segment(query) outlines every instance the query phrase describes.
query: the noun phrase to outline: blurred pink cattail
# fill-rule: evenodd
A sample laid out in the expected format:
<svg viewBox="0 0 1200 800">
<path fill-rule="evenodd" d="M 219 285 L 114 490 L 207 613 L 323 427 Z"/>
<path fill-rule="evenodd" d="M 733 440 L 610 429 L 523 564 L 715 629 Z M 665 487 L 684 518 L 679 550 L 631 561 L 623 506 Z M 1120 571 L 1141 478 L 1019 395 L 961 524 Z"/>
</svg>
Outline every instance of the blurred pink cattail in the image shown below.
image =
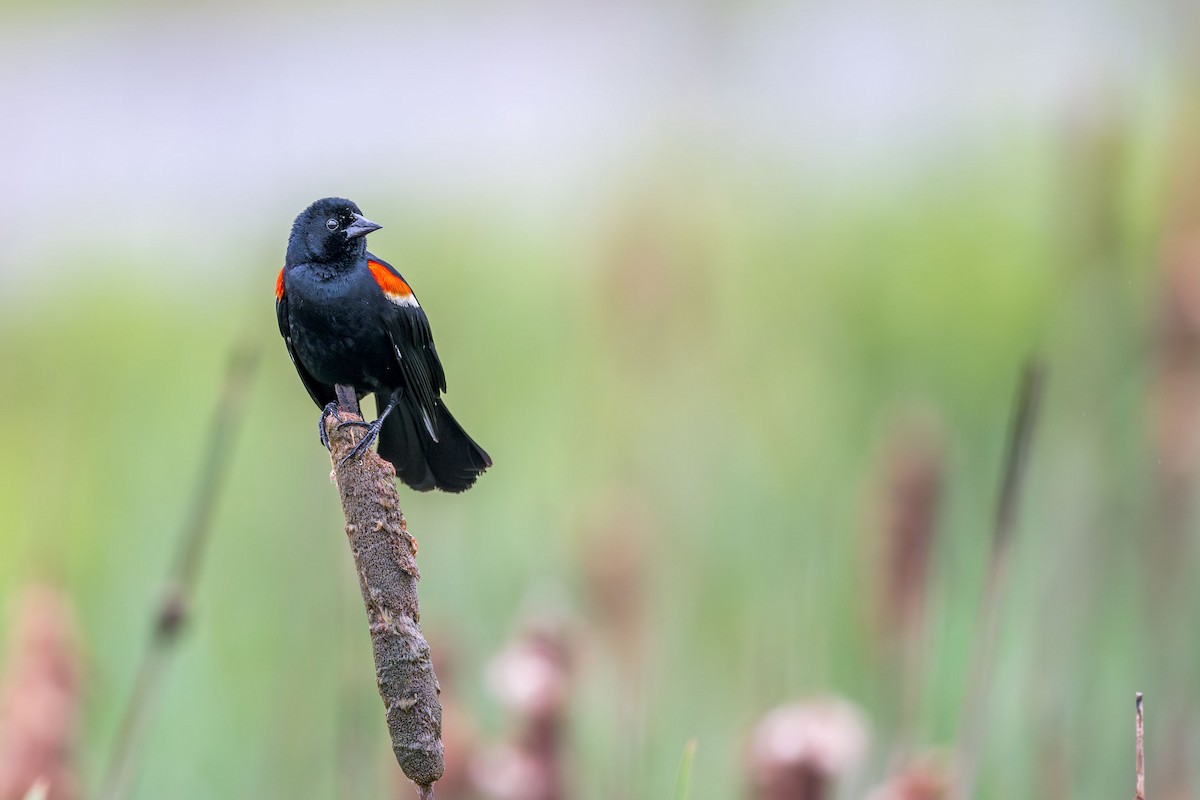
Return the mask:
<svg viewBox="0 0 1200 800">
<path fill-rule="evenodd" d="M 939 757 L 927 756 L 912 761 L 893 773 L 885 782 L 867 794 L 867 800 L 943 800 L 949 797 L 950 784 L 945 766 Z"/>
<path fill-rule="evenodd" d="M 46 800 L 71 800 L 78 796 L 72 761 L 81 690 L 74 620 L 67 601 L 58 590 L 45 586 L 33 586 L 25 590 L 15 622 L 14 634 L 6 652 L 8 662 L 0 688 L 0 800 L 21 800 L 34 785 L 44 787 Z"/>
<path fill-rule="evenodd" d="M 607 237 L 597 278 L 601 283 L 597 296 L 604 299 L 603 324 L 608 325 L 608 341 L 623 355 L 622 362 L 633 367 L 650 368 L 660 365 L 675 352 L 669 345 L 678 338 L 687 338 L 691 344 L 710 333 L 709 316 L 703 311 L 714 304 L 714 283 L 710 278 L 708 250 L 698 245 L 695 233 L 682 227 L 683 222 L 663 210 L 673 205 L 660 191 L 633 201 L 619 219 L 615 221 Z"/>
<path fill-rule="evenodd" d="M 444 694 L 442 698 L 442 739 L 445 756 L 445 771 L 442 778 L 437 782 L 437 797 L 441 800 L 461 800 L 475 796 L 471 784 L 470 766 L 475 756 L 477 733 L 473 720 L 462 706 Z M 411 783 L 405 789 L 410 792 Z"/>
<path fill-rule="evenodd" d="M 1155 460 L 1157 526 L 1148 531 L 1142 548 L 1147 560 L 1146 607 L 1151 610 L 1146 630 L 1161 648 L 1190 635 L 1194 623 L 1186 610 L 1194 606 L 1195 588 L 1188 567 L 1194 547 L 1195 485 L 1200 466 L 1200 224 L 1195 196 L 1173 209 L 1178 219 L 1166 241 L 1157 338 L 1157 369 L 1151 392 L 1152 442 Z M 1166 797 L 1193 797 L 1194 767 L 1188 744 L 1191 719 L 1184 705 L 1168 708 L 1162 724 L 1170 732 L 1165 738 L 1165 746 L 1156 760 L 1159 790 L 1154 794 Z M 1188 690 L 1192 673 L 1186 662 L 1163 661 L 1165 691 L 1170 695 Z"/>
<path fill-rule="evenodd" d="M 661 225 L 638 220 L 615 232 L 611 239 L 605 273 L 606 306 L 615 309 L 615 317 L 625 324 L 658 325 L 664 307 L 669 305 L 673 298 L 673 273 L 679 271 L 664 239 Z"/>
<path fill-rule="evenodd" d="M 909 414 L 888 438 L 880 466 L 875 500 L 871 505 L 874 533 L 878 556 L 877 618 L 881 664 L 888 677 L 888 684 L 899 688 L 895 698 L 901 739 L 907 739 L 918 713 L 925 612 L 931 556 L 945 470 L 942 440 L 930 414 Z"/>
<path fill-rule="evenodd" d="M 935 426 L 925 419 L 912 418 L 893 435 L 886 450 L 877 512 L 884 556 L 884 573 L 882 577 L 881 620 L 894 635 L 902 635 L 918 628 L 926 594 L 928 569 L 944 473 L 943 450 Z"/>
<path fill-rule="evenodd" d="M 1168 483 L 1186 482 L 1195 471 L 1200 450 L 1200 352 L 1200 234 L 1177 236 L 1168 244 L 1159 315 L 1158 355 L 1159 366 L 1154 395 L 1154 437 L 1161 478 Z"/>
<path fill-rule="evenodd" d="M 631 681 L 635 666 L 642 656 L 645 609 L 647 549 L 646 542 L 652 537 L 653 531 L 642 506 L 632 494 L 624 493 L 605 498 L 602 509 L 589 516 L 583 537 L 584 549 L 580 556 L 591 618 L 614 650 L 626 672 L 626 679 Z"/>
<path fill-rule="evenodd" d="M 570 686 L 569 651 L 566 634 L 560 627 L 544 626 L 529 629 L 495 658 L 488 671 L 488 683 L 494 695 L 515 717 L 516 729 L 509 743 L 491 748 L 473 760 L 471 771 L 474 783 L 486 796 L 508 800 L 562 800 L 566 797 L 564 755 L 565 713 Z"/>
<path fill-rule="evenodd" d="M 845 699 L 830 697 L 778 707 L 760 719 L 750 738 L 747 756 L 747 771 L 752 796 L 758 800 L 825 800 L 834 796 L 836 780 L 849 772 L 861 761 L 868 743 L 867 726 L 862 713 Z"/>
</svg>

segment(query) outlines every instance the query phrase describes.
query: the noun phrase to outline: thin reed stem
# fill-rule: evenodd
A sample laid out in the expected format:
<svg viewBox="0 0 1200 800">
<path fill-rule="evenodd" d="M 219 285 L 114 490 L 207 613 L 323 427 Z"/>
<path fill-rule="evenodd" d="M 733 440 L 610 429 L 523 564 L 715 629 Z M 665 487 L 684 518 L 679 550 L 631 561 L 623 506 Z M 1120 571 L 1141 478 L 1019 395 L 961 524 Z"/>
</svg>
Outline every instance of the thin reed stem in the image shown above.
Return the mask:
<svg viewBox="0 0 1200 800">
<path fill-rule="evenodd" d="M 102 800 L 119 800 L 129 793 L 147 724 L 156 705 L 164 672 L 189 612 L 189 605 L 211 535 L 213 517 L 242 418 L 242 412 L 259 359 L 260 346 L 257 339 L 247 338 L 233 347 L 210 425 L 207 450 L 196 484 L 191 504 L 179 537 L 177 554 L 154 616 L 151 636 L 139 662 L 132 691 L 110 753 L 98 798 Z"/>
<path fill-rule="evenodd" d="M 1143 701 L 1143 696 L 1142 692 L 1137 692 L 1135 702 L 1135 755 L 1136 785 L 1135 800 L 1145 800 L 1144 738 Z"/>
<path fill-rule="evenodd" d="M 1011 547 L 1019 500 L 1024 481 L 1032 437 L 1039 409 L 1044 379 L 1043 367 L 1037 361 L 1032 360 L 1025 365 L 1016 396 L 996 509 L 979 624 L 973 648 L 967 688 L 960 719 L 958 756 L 951 799 L 967 800 L 973 793 L 977 767 L 985 737 L 992 672 L 1009 566 Z"/>
</svg>

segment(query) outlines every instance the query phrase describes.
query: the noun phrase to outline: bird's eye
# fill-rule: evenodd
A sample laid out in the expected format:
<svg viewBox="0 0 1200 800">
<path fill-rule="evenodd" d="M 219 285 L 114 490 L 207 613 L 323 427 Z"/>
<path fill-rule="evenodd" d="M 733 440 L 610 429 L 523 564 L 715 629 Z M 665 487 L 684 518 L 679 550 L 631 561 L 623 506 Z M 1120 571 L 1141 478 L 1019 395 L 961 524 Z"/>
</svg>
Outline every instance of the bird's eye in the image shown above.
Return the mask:
<svg viewBox="0 0 1200 800">
<path fill-rule="evenodd" d="M 335 218 L 329 218 L 326 223 L 326 228 L 330 231 L 336 231 L 339 226 L 339 221 Z"/>
</svg>

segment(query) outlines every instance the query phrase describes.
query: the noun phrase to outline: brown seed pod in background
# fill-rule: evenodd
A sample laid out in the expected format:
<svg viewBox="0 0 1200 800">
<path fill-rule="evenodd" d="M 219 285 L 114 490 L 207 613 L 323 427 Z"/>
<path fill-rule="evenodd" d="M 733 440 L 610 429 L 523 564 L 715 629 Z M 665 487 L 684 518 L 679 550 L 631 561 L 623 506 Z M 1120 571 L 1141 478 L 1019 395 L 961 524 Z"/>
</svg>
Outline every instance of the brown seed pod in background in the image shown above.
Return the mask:
<svg viewBox="0 0 1200 800">
<path fill-rule="evenodd" d="M 867 795 L 867 800 L 942 800 L 949 797 L 950 785 L 944 759 L 935 754 L 931 754 L 910 761 L 894 772 L 881 784 Z"/>
<path fill-rule="evenodd" d="M 757 800 L 832 800 L 837 780 L 853 770 L 864 756 L 868 743 L 868 731 L 864 716 L 852 703 L 840 698 L 828 697 L 778 707 L 762 717 L 751 734 L 746 761 L 751 796 Z"/>
<path fill-rule="evenodd" d="M 545 623 L 530 627 L 495 658 L 489 667 L 487 677 L 492 693 L 512 713 L 515 729 L 508 743 L 487 749 L 473 760 L 471 770 L 473 782 L 485 796 L 507 800 L 562 800 L 566 797 L 565 736 L 566 711 L 570 690 L 570 643 L 563 625 Z"/>
<path fill-rule="evenodd" d="M 59 590 L 45 585 L 34 585 L 24 591 L 16 618 L 13 637 L 6 651 L 7 662 L 0 688 L 0 800 L 21 800 L 32 787 L 39 785 L 45 789 L 45 800 L 73 800 L 79 796 L 74 770 L 73 758 L 81 698 L 81 681 L 74 620 L 68 600 Z"/>
</svg>

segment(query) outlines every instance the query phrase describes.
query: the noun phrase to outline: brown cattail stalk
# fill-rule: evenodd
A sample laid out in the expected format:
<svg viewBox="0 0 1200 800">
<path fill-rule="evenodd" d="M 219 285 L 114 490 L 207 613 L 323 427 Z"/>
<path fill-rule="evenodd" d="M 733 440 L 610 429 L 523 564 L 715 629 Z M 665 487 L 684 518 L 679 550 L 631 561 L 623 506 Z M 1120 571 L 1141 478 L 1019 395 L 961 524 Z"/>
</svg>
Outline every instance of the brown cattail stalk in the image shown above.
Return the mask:
<svg viewBox="0 0 1200 800">
<path fill-rule="evenodd" d="M 1194 532 L 1197 515 L 1195 486 L 1200 470 L 1200 190 L 1200 153 L 1195 146 L 1195 126 L 1180 139 L 1187 144 L 1171 158 L 1173 179 L 1167 198 L 1156 316 L 1157 326 L 1154 353 L 1155 367 L 1150 386 L 1151 457 L 1154 486 L 1152 523 L 1138 543 L 1137 554 L 1143 561 L 1145 631 L 1148 650 L 1172 653 L 1176 642 L 1190 638 L 1194 627 L 1193 610 L 1198 598 L 1191 568 L 1197 554 Z M 1196 770 L 1189 743 L 1193 723 L 1187 703 L 1172 703 L 1162 708 L 1158 723 L 1167 732 L 1158 755 L 1159 795 L 1195 796 Z M 1197 668 L 1196 659 L 1186 651 L 1175 657 L 1152 660 L 1153 682 L 1162 688 L 1163 696 L 1176 696 L 1191 689 Z"/>
<path fill-rule="evenodd" d="M 480 800 L 472 781 L 471 766 L 481 747 L 481 736 L 477 722 L 470 709 L 460 701 L 462 694 L 455 689 L 461 685 L 459 657 L 456 650 L 455 638 L 450 631 L 444 629 L 427 632 L 435 673 L 441 688 L 442 722 L 441 734 L 445 765 L 443 775 L 436 783 L 438 800 Z M 411 791 L 407 777 L 389 765 L 387 797 L 408 797 Z"/>
<path fill-rule="evenodd" d="M 937 435 L 928 424 L 910 423 L 890 441 L 886 459 L 884 483 L 879 499 L 880 523 L 886 550 L 886 569 L 883 579 L 882 615 L 889 633 L 902 637 L 920 629 L 927 587 L 927 576 L 944 470 L 942 451 Z"/>
<path fill-rule="evenodd" d="M 433 668 L 430 650 L 418 624 L 420 616 L 417 589 L 416 542 L 408 532 L 395 487 L 394 467 L 371 450 L 345 460 L 364 433 L 360 426 L 339 426 L 337 416 L 326 419 L 334 476 L 339 492 L 345 519 L 345 529 L 357 571 L 373 648 L 377 684 L 384 708 L 394 754 L 405 774 L 417 785 L 421 798 L 433 798 L 433 785 L 444 773 L 444 754 L 441 739 L 442 711 L 439 699 L 440 688 Z M 361 422 L 356 409 L 348 410 L 344 392 L 339 391 L 341 421 Z"/>
<path fill-rule="evenodd" d="M 884 670 L 888 672 L 890 682 L 900 687 L 897 696 L 901 747 L 907 746 L 913 735 L 919 711 L 929 565 L 934 543 L 934 530 L 941 497 L 944 472 L 943 449 L 935 427 L 924 419 L 912 418 L 893 435 L 886 450 L 881 485 L 877 491 L 875 527 L 878 533 L 882 555 L 879 601 L 879 619 Z"/>
</svg>

